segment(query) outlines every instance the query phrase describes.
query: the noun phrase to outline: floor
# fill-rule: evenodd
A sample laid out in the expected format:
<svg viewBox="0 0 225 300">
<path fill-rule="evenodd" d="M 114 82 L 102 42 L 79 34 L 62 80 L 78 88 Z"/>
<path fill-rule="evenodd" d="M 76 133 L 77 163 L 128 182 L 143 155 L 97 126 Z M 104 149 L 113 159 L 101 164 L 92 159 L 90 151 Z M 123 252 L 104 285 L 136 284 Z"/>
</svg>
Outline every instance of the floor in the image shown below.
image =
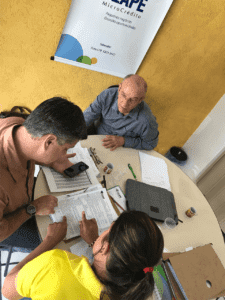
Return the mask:
<svg viewBox="0 0 225 300">
<path fill-rule="evenodd" d="M 16 252 L 12 253 L 12 254 L 10 262 L 19 262 L 23 260 L 29 253 L 25 253 Z M 6 251 L 1 251 L 1 263 L 6 263 L 7 257 L 8 256 L 8 252 Z M 3 285 L 5 277 L 4 276 L 5 266 L 2 266 L 1 269 L 1 290 Z M 10 265 L 8 271 L 8 273 L 16 266 L 14 265 Z M 5 300 L 7 299 L 0 294 L 0 300 Z"/>
</svg>

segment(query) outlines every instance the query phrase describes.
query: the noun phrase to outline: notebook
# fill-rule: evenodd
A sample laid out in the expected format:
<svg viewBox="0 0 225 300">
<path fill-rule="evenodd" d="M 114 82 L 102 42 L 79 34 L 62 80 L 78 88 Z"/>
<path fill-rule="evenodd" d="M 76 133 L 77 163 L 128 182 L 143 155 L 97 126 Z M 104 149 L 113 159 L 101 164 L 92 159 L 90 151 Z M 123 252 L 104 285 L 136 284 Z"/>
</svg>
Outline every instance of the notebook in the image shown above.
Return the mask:
<svg viewBox="0 0 225 300">
<path fill-rule="evenodd" d="M 153 220 L 157 221 L 164 222 L 167 217 L 172 218 L 178 225 L 178 217 L 174 198 L 173 193 L 163 188 L 154 186 L 140 182 L 130 179 L 126 180 L 126 198 L 127 202 L 126 202 L 128 210 L 133 209 L 147 213 Z"/>
</svg>

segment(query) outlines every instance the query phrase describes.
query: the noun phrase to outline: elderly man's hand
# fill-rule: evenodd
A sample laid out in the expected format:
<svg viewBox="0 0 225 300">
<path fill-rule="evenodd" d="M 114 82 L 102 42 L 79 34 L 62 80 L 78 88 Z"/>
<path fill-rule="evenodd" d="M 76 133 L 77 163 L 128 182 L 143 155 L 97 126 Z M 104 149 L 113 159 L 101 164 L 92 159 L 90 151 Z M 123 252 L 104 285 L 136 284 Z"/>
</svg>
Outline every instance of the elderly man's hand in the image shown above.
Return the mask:
<svg viewBox="0 0 225 300">
<path fill-rule="evenodd" d="M 106 135 L 106 138 L 102 139 L 103 143 L 102 145 L 106 148 L 111 148 L 110 151 L 112 151 L 116 149 L 118 147 L 119 147 L 123 146 L 125 142 L 125 138 L 121 136 Z"/>
</svg>

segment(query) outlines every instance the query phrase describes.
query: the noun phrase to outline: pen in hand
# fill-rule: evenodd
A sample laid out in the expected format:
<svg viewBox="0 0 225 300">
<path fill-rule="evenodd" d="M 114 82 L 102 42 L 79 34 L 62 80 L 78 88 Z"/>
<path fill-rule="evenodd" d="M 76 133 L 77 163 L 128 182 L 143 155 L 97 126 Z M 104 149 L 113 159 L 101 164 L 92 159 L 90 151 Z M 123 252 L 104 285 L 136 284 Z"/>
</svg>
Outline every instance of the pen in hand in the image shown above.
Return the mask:
<svg viewBox="0 0 225 300">
<path fill-rule="evenodd" d="M 135 175 L 133 170 L 130 164 L 128 164 L 128 167 L 131 171 L 135 180 L 137 181 L 136 175 Z"/>
</svg>

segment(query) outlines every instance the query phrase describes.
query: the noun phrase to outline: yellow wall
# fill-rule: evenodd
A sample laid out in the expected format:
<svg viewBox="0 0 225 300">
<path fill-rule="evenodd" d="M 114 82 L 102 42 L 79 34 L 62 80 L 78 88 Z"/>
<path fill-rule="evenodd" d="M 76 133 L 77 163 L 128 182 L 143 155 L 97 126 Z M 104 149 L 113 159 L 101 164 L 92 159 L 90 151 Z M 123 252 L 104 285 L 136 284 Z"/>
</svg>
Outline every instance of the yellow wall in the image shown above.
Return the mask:
<svg viewBox="0 0 225 300">
<path fill-rule="evenodd" d="M 166 153 L 171 146 L 182 146 L 192 134 L 215 105 L 224 93 L 225 81 L 225 0 L 175 0 L 172 5 L 161 27 L 143 61 L 137 73 L 147 81 L 148 89 L 146 101 L 150 106 L 159 124 L 159 143 L 155 150 L 162 154 Z M 43 101 L 57 95 L 66 97 L 81 107 L 82 110 L 86 109 L 89 105 L 102 90 L 113 84 L 118 84 L 121 80 L 120 78 L 52 61 L 49 58 L 54 55 L 69 11 L 71 0 L 25 0 L 21 1 L 7 0 L 1 0 L 0 26 L 1 30 L 0 39 L 0 92 L 1 96 L 0 110 L 9 109 L 15 105 L 24 105 L 33 109 Z"/>
</svg>

